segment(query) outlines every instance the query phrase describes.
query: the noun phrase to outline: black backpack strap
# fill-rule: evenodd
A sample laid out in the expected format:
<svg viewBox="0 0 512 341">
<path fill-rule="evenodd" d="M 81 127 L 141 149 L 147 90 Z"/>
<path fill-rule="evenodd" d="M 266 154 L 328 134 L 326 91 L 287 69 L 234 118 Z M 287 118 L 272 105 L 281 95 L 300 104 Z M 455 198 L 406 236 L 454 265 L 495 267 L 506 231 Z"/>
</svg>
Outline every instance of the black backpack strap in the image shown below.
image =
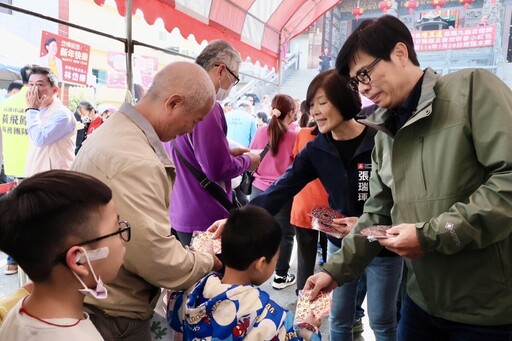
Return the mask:
<svg viewBox="0 0 512 341">
<path fill-rule="evenodd" d="M 177 147 L 175 141 L 172 141 L 173 146 L 176 151 L 177 155 L 180 160 L 194 176 L 199 182 L 201 187 L 207 190 L 228 212 L 233 208 L 233 204 L 229 200 L 225 191 L 219 186 L 215 183 L 210 180 L 206 176 L 203 172 L 197 169 L 184 158 Z"/>
<path fill-rule="evenodd" d="M 260 163 L 261 163 L 263 159 L 268 152 L 270 148 L 270 140 L 260 154 Z"/>
</svg>

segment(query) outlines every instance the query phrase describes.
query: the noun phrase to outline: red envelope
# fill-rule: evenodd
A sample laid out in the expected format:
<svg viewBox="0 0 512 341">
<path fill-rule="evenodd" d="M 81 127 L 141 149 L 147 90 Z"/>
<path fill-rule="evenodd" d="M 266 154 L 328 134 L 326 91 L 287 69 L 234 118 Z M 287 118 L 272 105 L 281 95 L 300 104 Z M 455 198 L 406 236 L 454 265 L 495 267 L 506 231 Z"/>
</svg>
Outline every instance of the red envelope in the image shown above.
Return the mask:
<svg viewBox="0 0 512 341">
<path fill-rule="evenodd" d="M 209 253 L 212 247 L 215 254 L 221 254 L 221 239 L 213 239 L 214 232 L 204 232 L 200 232 L 193 235 L 191 242 L 191 250 L 202 252 Z"/>
</svg>

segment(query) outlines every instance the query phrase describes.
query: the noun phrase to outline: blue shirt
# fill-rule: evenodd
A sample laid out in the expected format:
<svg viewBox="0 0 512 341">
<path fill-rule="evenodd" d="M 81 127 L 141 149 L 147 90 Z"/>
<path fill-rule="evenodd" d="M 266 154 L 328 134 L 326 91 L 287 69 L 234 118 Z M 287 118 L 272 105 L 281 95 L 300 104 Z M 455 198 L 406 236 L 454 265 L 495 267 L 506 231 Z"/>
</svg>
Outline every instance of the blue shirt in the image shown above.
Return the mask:
<svg viewBox="0 0 512 341">
<path fill-rule="evenodd" d="M 256 131 L 256 122 L 254 118 L 247 112 L 240 107 L 225 114 L 227 126 L 228 126 L 227 137 L 232 140 L 236 141 L 245 147 L 249 146 L 253 139 Z"/>
</svg>

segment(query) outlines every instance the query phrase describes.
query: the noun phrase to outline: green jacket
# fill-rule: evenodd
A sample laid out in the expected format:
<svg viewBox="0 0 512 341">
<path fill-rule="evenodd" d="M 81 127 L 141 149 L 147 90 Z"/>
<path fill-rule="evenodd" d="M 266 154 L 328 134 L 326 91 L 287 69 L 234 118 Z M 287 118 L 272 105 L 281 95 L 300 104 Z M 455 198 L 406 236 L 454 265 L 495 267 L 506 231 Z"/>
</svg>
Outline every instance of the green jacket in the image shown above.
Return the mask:
<svg viewBox="0 0 512 341">
<path fill-rule="evenodd" d="M 370 242 L 357 233 L 364 227 L 380 224 L 416 223 L 417 235 L 425 254 L 420 259 L 406 259 L 408 270 L 407 291 L 412 300 L 431 315 L 457 322 L 478 325 L 500 325 L 512 323 L 512 91 L 490 72 L 480 69 L 467 69 L 441 77 L 427 68 L 423 81 L 418 109 L 394 137 L 387 134 L 383 124 L 390 114 L 384 109 L 379 109 L 364 122 L 381 130 L 376 134 L 370 187 L 371 198 L 366 202 L 363 215 L 349 236 L 344 238 L 342 249 L 323 267 L 340 285 L 357 277 L 382 247 L 378 242 Z"/>
</svg>

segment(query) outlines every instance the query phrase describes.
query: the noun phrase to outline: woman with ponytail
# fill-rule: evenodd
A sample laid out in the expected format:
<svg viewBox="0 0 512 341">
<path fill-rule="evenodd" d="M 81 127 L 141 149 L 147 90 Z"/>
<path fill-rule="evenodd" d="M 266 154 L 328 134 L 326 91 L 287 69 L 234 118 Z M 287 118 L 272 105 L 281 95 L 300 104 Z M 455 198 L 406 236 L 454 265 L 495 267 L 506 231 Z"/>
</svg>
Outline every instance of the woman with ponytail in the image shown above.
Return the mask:
<svg viewBox="0 0 512 341">
<path fill-rule="evenodd" d="M 259 128 L 251 144 L 250 148 L 263 150 L 268 145 L 268 151 L 262 159 L 260 164 L 254 175 L 254 181 L 251 196 L 251 200 L 256 197 L 264 191 L 284 173 L 288 167 L 293 161 L 293 148 L 298 131 L 289 127 L 294 120 L 295 116 L 293 98 L 287 95 L 279 94 L 272 99 L 271 119 L 269 124 Z M 273 288 L 278 289 L 282 289 L 294 284 L 296 281 L 295 275 L 288 273 L 295 232 L 290 223 L 290 216 L 292 201 L 292 196 L 290 199 L 274 216 L 279 223 L 281 228 L 283 237 L 280 244 L 280 254 L 276 268 L 276 274 L 272 283 Z"/>
</svg>

